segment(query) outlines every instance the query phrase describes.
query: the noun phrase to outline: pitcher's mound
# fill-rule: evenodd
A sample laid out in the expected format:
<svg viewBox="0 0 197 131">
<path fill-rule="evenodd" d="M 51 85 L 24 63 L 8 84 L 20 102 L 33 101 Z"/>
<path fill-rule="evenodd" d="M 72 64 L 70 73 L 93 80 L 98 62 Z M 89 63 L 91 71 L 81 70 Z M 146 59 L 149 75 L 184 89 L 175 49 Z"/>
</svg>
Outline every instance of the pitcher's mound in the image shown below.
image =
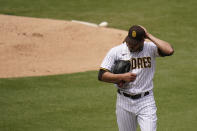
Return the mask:
<svg viewBox="0 0 197 131">
<path fill-rule="evenodd" d="M 106 28 L 92 27 L 85 25 L 66 21 L 45 19 L 32 18 L 11 16 L 4 15 L 0 15 L 0 78 L 11 77 L 33 76 L 44 75 L 58 74 L 78 72 L 92 70 L 98 70 L 101 63 L 108 50 L 112 47 L 121 43 L 124 39 L 127 34 L 126 31 L 119 30 Z"/>
</svg>

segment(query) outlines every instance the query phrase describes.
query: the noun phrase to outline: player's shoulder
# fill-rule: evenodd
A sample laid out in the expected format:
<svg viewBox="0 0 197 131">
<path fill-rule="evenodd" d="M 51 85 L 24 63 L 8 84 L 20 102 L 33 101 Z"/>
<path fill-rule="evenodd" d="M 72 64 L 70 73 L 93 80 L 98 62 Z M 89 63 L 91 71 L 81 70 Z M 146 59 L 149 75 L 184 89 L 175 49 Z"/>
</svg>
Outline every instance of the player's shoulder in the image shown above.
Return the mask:
<svg viewBox="0 0 197 131">
<path fill-rule="evenodd" d="M 144 43 L 146 46 L 155 46 L 155 45 L 152 41 L 148 40 L 145 40 Z"/>
<path fill-rule="evenodd" d="M 126 42 L 122 43 L 118 45 L 113 47 L 112 49 L 115 50 L 119 50 L 123 48 L 124 47 L 126 47 L 126 43 L 124 43 Z"/>
<path fill-rule="evenodd" d="M 149 40 L 145 40 L 144 43 L 144 47 L 148 49 L 153 48 L 157 47 L 156 46 L 153 42 Z"/>
<path fill-rule="evenodd" d="M 115 46 L 110 49 L 110 52 L 122 52 L 123 49 L 127 47 L 126 44 L 127 43 L 122 43 L 119 45 Z"/>
</svg>

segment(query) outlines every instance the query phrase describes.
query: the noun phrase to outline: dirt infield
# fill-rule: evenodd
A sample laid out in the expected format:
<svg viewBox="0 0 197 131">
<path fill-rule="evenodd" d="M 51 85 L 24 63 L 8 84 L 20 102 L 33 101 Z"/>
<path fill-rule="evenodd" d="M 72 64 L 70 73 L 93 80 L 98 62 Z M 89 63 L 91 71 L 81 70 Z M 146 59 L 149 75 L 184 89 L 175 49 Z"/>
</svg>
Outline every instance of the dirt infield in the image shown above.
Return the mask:
<svg viewBox="0 0 197 131">
<path fill-rule="evenodd" d="M 91 27 L 86 25 L 60 20 L 43 19 L 0 15 L 0 78 L 13 77 L 31 76 L 35 76 L 57 74 L 69 73 L 86 71 L 91 70 L 97 70 L 103 58 L 108 50 L 112 47 L 121 43 L 128 32 L 125 31 L 107 28 L 95 27 Z"/>
</svg>

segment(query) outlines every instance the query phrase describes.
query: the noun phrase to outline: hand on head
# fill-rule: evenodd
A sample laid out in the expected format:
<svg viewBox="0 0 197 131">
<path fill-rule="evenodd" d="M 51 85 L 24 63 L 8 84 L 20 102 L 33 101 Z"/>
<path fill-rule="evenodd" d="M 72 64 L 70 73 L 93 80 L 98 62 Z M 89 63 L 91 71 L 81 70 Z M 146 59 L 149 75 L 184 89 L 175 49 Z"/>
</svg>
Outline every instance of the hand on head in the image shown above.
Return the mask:
<svg viewBox="0 0 197 131">
<path fill-rule="evenodd" d="M 139 25 L 143 30 L 144 28 L 145 34 L 145 38 L 149 39 L 149 34 L 146 28 L 141 25 Z"/>
</svg>

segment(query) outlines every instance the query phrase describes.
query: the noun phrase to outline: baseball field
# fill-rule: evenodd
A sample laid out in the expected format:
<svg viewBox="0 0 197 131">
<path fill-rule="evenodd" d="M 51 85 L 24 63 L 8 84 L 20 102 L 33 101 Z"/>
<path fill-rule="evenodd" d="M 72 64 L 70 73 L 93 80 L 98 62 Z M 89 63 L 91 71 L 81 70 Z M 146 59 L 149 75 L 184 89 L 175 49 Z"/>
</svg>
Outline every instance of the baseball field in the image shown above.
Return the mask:
<svg viewBox="0 0 197 131">
<path fill-rule="evenodd" d="M 1 57 L 0 65 L 6 64 L 5 68 L 0 67 L 1 76 L 0 81 L 0 131 L 118 131 L 115 113 L 116 91 L 112 84 L 102 83 L 97 80 L 97 72 L 98 65 L 93 66 L 87 61 L 93 61 L 93 63 L 100 63 L 104 54 L 100 54 L 102 47 L 106 49 L 101 53 L 106 53 L 114 43 L 110 43 L 110 39 L 106 39 L 104 34 L 97 34 L 103 38 L 95 38 L 100 46 L 91 45 L 92 41 L 84 43 L 83 48 L 78 45 L 76 50 L 67 54 L 65 52 L 71 49 L 71 45 L 67 46 L 62 46 L 59 41 L 67 39 L 55 32 L 51 35 L 51 30 L 39 31 L 47 34 L 44 35 L 34 32 L 27 33 L 19 32 L 19 27 L 15 26 L 12 27 L 18 32 L 18 36 L 22 42 L 28 38 L 32 41 L 42 39 L 41 45 L 37 45 L 33 48 L 24 51 L 25 48 L 15 46 L 15 48 L 23 51 L 20 58 L 14 56 L 15 64 L 11 61 L 11 57 L 7 54 L 16 50 L 10 50 L 9 44 L 5 44 L 5 37 L 11 43 L 17 42 L 13 36 L 6 37 L 5 24 L 0 20 L 0 32 L 3 32 L 0 37 L 0 51 Z M 103 21 L 109 22 L 109 28 L 119 29 L 119 37 L 110 37 L 111 39 L 116 38 L 118 42 L 123 40 L 124 34 L 132 24 L 137 24 L 143 25 L 149 32 L 158 37 L 169 42 L 173 45 L 175 52 L 172 57 L 158 58 L 156 71 L 154 79 L 154 92 L 157 106 L 158 124 L 158 131 L 196 131 L 197 111 L 197 73 L 197 51 L 196 53 L 197 46 L 196 41 L 197 25 L 196 0 L 140 0 L 136 1 L 132 0 L 95 0 L 36 0 L 32 1 L 28 0 L 0 0 L 0 14 L 12 18 L 12 23 L 16 23 L 13 17 L 20 16 L 38 18 L 42 18 L 40 25 L 47 25 L 42 19 L 49 19 L 65 21 L 78 20 L 90 22 L 98 24 Z M 31 61 L 24 62 L 24 67 L 16 68 L 18 65 L 17 61 L 24 60 L 23 57 L 27 57 L 31 56 L 32 49 L 35 50 L 39 47 L 50 49 L 51 56 L 44 59 L 38 57 L 37 52 L 31 60 L 40 63 L 40 59 L 44 65 L 36 70 L 31 65 Z M 19 76 L 10 71 L 13 67 L 18 74 L 27 65 L 33 69 L 29 72 L 36 74 L 34 76 L 23 72 Z M 53 52 L 56 47 L 54 43 L 58 43 L 57 46 L 64 50 L 59 51 L 58 57 L 53 60 L 54 56 Z M 57 37 L 58 40 L 50 41 L 44 40 L 57 35 L 62 37 Z M 82 56 L 81 54 L 88 55 L 84 51 L 87 52 L 92 51 L 91 56 L 95 58 L 90 60 L 88 56 Z M 68 66 L 71 62 L 68 72 L 62 68 L 62 64 Z M 85 38 L 95 32 L 101 32 L 97 30 L 85 34 Z M 45 42 L 48 43 L 52 42 L 51 47 L 44 46 Z M 50 64 L 56 64 L 56 62 L 61 64 L 54 68 Z M 49 25 L 47 29 L 52 29 L 55 25 Z M 41 56 L 45 56 L 45 53 L 40 50 Z M 67 57 L 68 54 L 76 54 L 72 57 Z M 92 67 L 86 68 L 86 63 Z M 105 32 L 109 29 L 101 28 Z M 24 31 L 29 27 L 24 26 Z M 104 43 L 105 39 L 109 45 Z M 71 71 L 72 67 L 77 69 Z M 31 27 L 38 27 L 32 24 Z M 67 62 L 60 62 L 65 59 Z M 84 52 L 79 52 L 82 48 Z M 78 32 L 77 29 L 72 32 Z M 5 57 L 10 59 L 6 61 Z M 82 28 L 84 32 L 87 30 Z M 14 30 L 10 30 L 13 34 Z M 76 36 L 80 36 L 81 32 Z M 13 77 L 9 74 L 13 73 Z M 72 36 L 73 40 L 76 38 Z"/>
</svg>

